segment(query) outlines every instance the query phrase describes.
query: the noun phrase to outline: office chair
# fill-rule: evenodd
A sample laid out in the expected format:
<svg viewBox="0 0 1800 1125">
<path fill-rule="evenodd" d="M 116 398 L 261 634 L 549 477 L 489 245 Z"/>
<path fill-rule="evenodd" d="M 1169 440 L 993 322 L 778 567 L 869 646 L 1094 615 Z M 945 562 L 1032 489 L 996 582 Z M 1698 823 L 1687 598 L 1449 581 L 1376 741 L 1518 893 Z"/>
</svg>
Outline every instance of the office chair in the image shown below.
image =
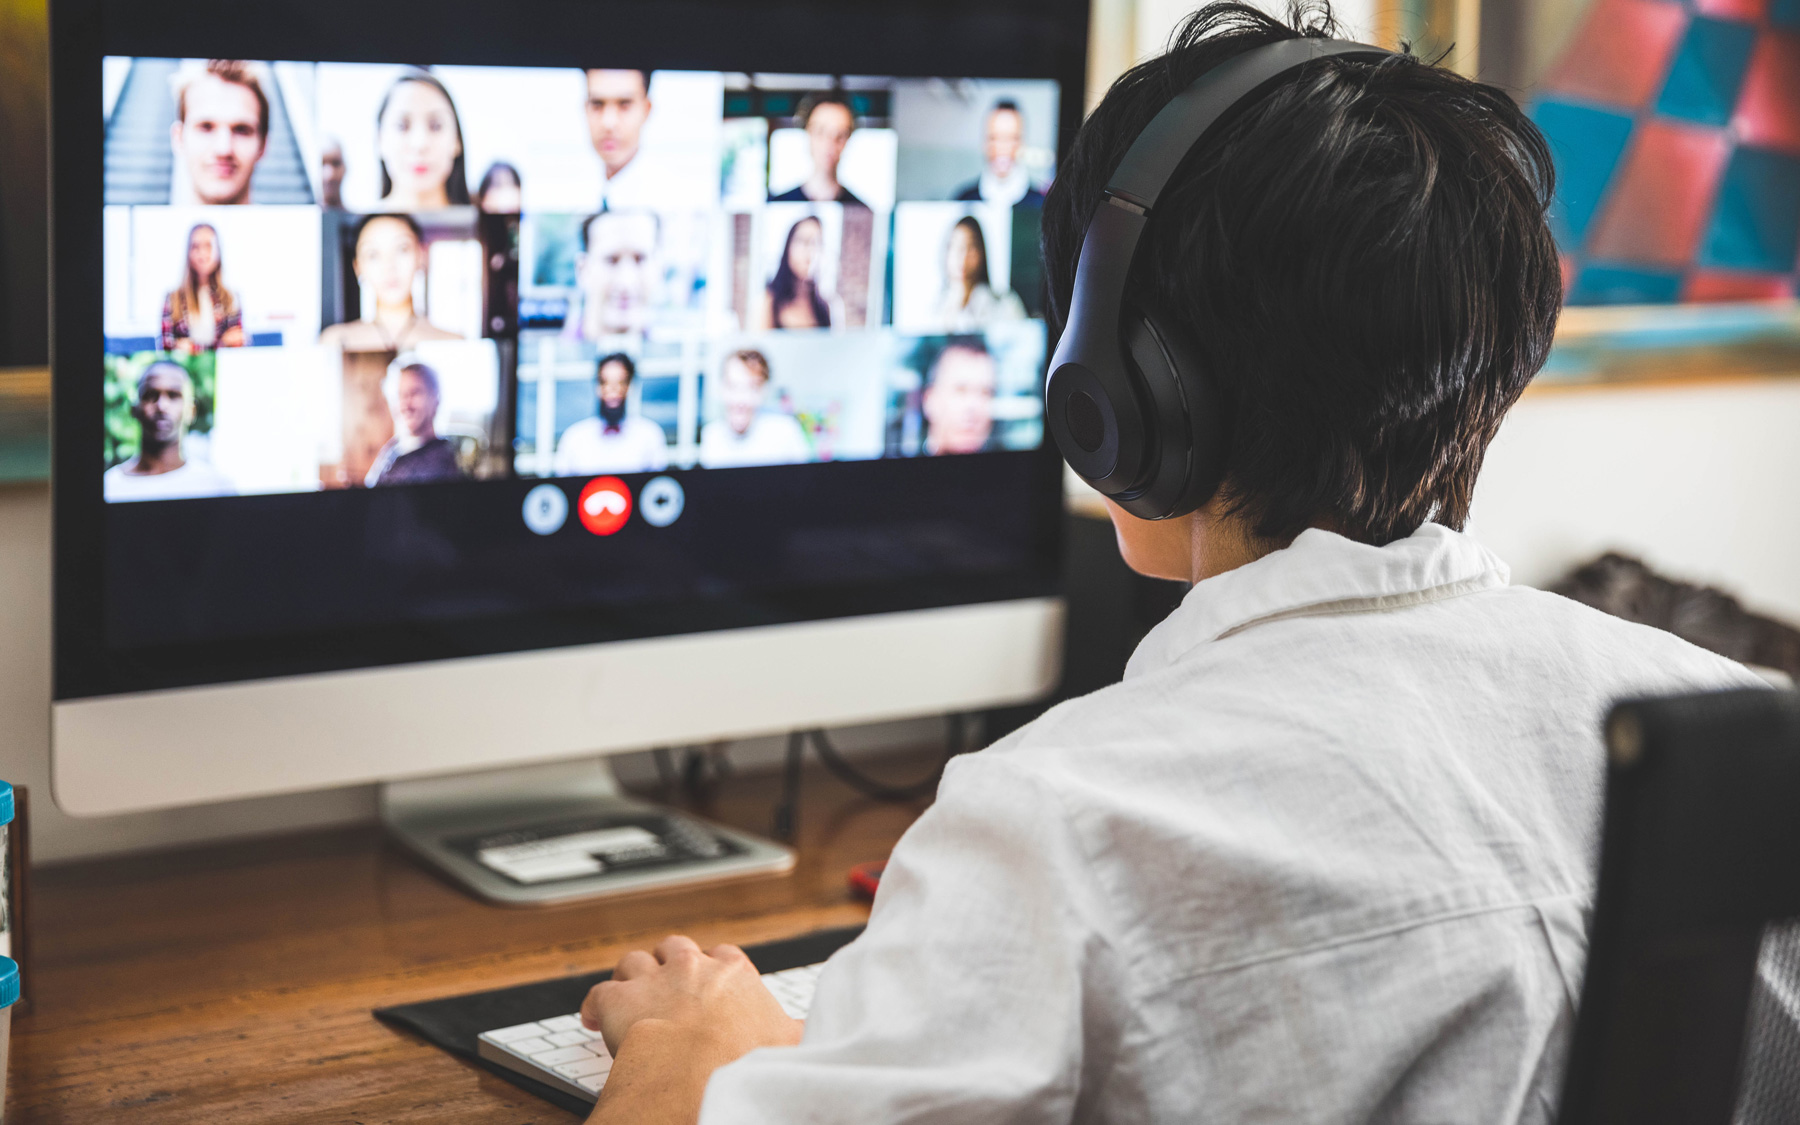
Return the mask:
<svg viewBox="0 0 1800 1125">
<path fill-rule="evenodd" d="M 1751 690 L 1626 702 L 1614 709 L 1606 728 L 1609 761 L 1603 841 L 1586 976 L 1558 1121 L 1562 1125 L 1766 1125 L 1800 1122 L 1800 693 Z"/>
</svg>

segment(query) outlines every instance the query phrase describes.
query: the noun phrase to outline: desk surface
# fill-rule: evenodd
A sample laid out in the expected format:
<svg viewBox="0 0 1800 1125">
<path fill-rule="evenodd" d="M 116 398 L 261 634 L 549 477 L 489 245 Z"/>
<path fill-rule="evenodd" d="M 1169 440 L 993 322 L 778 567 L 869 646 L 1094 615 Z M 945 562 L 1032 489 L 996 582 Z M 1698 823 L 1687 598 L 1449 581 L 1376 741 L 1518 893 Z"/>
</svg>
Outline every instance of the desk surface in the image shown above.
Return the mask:
<svg viewBox="0 0 1800 1125">
<path fill-rule="evenodd" d="M 924 806 L 880 805 L 859 797 L 823 772 L 808 771 L 800 820 L 799 863 L 793 874 L 644 894 L 562 908 L 508 909 L 483 904 L 447 885 L 368 827 L 56 868 L 38 874 L 33 885 L 33 1011 L 13 1024 L 8 1123 L 314 1122 L 563 1123 L 575 1118 L 370 1016 L 370 1008 L 608 968 L 624 953 L 679 930 L 701 942 L 757 943 L 866 920 L 867 909 L 846 891 L 847 868 L 883 857 Z M 668 801 L 737 827 L 765 833 L 778 784 L 772 775 L 729 780 L 712 802 Z M 913 756 L 874 767 L 886 776 L 917 776 L 930 759 Z"/>
</svg>

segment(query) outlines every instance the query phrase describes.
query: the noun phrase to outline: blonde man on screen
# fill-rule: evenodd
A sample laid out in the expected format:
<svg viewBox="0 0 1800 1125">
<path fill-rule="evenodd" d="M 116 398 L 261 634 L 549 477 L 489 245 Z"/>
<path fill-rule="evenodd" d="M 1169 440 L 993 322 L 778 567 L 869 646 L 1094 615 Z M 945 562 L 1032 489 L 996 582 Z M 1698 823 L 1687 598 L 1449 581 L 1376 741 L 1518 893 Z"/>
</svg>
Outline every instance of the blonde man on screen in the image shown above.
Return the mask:
<svg viewBox="0 0 1800 1125">
<path fill-rule="evenodd" d="M 266 150 L 270 111 L 268 97 L 247 63 L 237 60 L 209 60 L 204 71 L 183 85 L 177 95 L 177 119 L 171 127 L 171 144 L 180 167 L 186 172 L 185 190 L 175 203 L 218 205 L 241 205 L 251 203 L 251 180 L 256 166 Z"/>
<path fill-rule="evenodd" d="M 802 463 L 813 460 L 812 449 L 799 423 L 789 415 L 764 410 L 770 382 L 769 362 L 761 352 L 746 349 L 729 355 L 722 370 L 720 382 L 723 417 L 707 423 L 702 432 L 699 455 L 702 467 L 723 468 Z"/>
</svg>

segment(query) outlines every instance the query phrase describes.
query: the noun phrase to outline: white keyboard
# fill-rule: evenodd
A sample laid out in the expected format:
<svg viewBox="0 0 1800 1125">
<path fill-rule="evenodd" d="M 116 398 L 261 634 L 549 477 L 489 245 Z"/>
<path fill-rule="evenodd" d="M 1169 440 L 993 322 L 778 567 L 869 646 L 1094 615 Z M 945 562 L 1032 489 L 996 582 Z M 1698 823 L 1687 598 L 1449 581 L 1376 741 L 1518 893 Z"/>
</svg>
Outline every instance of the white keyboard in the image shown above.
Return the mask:
<svg viewBox="0 0 1800 1125">
<path fill-rule="evenodd" d="M 483 1058 L 584 1100 L 595 1101 L 612 1067 L 612 1058 L 599 1034 L 587 1030 L 575 1013 L 488 1031 L 478 1036 L 478 1054 Z M 790 1017 L 804 1020 L 810 1008 L 818 976 L 825 964 L 820 963 L 763 975 L 762 980 Z"/>
</svg>

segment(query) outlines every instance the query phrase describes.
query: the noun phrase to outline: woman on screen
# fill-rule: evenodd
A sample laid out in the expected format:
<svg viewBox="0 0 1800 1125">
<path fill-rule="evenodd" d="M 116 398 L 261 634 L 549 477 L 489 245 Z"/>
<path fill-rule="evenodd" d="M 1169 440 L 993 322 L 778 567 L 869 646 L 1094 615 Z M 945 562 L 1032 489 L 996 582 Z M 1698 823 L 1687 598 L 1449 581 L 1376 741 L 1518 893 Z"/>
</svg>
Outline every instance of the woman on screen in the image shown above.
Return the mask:
<svg viewBox="0 0 1800 1125">
<path fill-rule="evenodd" d="M 767 288 L 760 312 L 760 329 L 793 329 L 826 328 L 832 323 L 829 307 L 819 290 L 817 279 L 824 248 L 824 229 L 821 220 L 815 216 L 808 216 L 795 223 L 788 233 L 783 253 L 775 274 Z"/>
<path fill-rule="evenodd" d="M 520 214 L 522 209 L 522 184 L 517 169 L 505 162 L 496 162 L 489 167 L 481 180 L 475 199 L 476 205 L 482 212 L 491 214 L 514 215 Z"/>
<path fill-rule="evenodd" d="M 331 325 L 321 333 L 320 342 L 351 352 L 402 352 L 422 341 L 462 339 L 458 334 L 441 329 L 416 313 L 413 296 L 414 282 L 426 265 L 426 251 L 422 232 L 416 221 L 406 214 L 372 215 L 363 220 L 356 236 L 353 269 L 359 285 L 374 296 L 374 317 Z"/>
<path fill-rule="evenodd" d="M 952 228 L 946 243 L 944 288 L 937 312 L 941 330 L 952 334 L 978 331 L 995 322 L 1022 319 L 1026 313 L 1018 296 L 1010 290 L 1002 294 L 991 286 L 987 250 L 981 225 L 973 215 L 962 217 Z"/>
<path fill-rule="evenodd" d="M 212 350 L 218 347 L 239 347 L 245 344 L 239 297 L 224 285 L 222 270 L 222 254 L 216 229 L 211 224 L 201 223 L 190 229 L 183 280 L 180 287 L 167 294 L 163 307 L 160 347 L 163 351 L 191 353 Z"/>
<path fill-rule="evenodd" d="M 471 201 L 467 183 L 460 121 L 448 91 L 438 79 L 422 71 L 411 71 L 396 80 L 384 97 L 377 113 L 377 132 L 382 198 L 377 207 L 385 211 L 417 211 L 469 205 Z"/>
</svg>

